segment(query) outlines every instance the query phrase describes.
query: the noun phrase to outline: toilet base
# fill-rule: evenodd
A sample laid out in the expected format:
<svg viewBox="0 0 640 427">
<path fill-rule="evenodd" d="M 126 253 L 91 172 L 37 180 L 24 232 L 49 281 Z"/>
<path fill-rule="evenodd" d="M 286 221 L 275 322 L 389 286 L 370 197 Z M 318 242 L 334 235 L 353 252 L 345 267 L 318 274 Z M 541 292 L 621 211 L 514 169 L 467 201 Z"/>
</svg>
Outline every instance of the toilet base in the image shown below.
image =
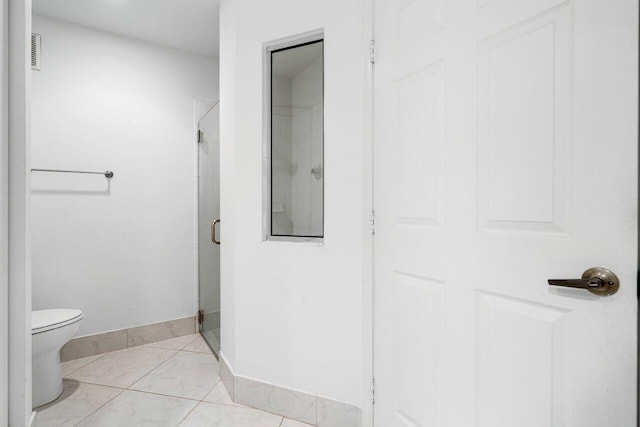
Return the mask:
<svg viewBox="0 0 640 427">
<path fill-rule="evenodd" d="M 32 389 L 32 405 L 34 408 L 51 402 L 55 400 L 62 394 L 63 390 L 62 372 L 58 348 L 37 355 L 33 354 Z"/>
<path fill-rule="evenodd" d="M 32 312 L 32 407 L 38 407 L 56 400 L 61 394 L 63 390 L 62 372 L 59 351 L 78 331 L 80 322 L 84 316 L 80 310 L 66 309 L 51 309 L 49 310 L 37 310 Z"/>
</svg>

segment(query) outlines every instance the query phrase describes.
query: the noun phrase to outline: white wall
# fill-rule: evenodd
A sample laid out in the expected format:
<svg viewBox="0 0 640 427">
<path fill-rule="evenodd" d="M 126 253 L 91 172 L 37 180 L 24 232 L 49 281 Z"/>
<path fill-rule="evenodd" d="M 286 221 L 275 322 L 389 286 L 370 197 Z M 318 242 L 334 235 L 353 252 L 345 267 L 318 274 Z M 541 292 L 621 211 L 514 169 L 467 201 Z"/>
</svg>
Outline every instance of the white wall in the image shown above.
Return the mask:
<svg viewBox="0 0 640 427">
<path fill-rule="evenodd" d="M 366 237 L 365 214 L 369 210 L 365 194 L 365 148 L 368 53 L 368 40 L 363 25 L 366 17 L 364 1 L 237 0 L 223 2 L 221 6 L 221 98 L 222 180 L 222 353 L 236 374 L 357 404 L 363 404 L 363 383 L 369 379 L 364 372 L 363 317 Z M 324 27 L 325 35 L 325 222 L 324 244 L 262 241 L 262 83 L 262 43 Z"/>
<path fill-rule="evenodd" d="M 233 365 L 236 356 L 235 287 L 235 274 L 236 270 L 235 257 L 235 242 L 234 235 L 235 231 L 236 195 L 236 146 L 234 142 L 236 137 L 236 104 L 237 62 L 236 58 L 237 40 L 236 28 L 235 3 L 227 0 L 220 3 L 220 35 L 225 37 L 220 42 L 220 63 L 225 65 L 220 67 L 220 193 L 221 197 L 220 214 L 221 222 L 220 226 L 221 240 L 220 263 L 221 285 L 221 345 L 224 358 Z"/>
<path fill-rule="evenodd" d="M 8 326 L 9 322 L 8 309 L 8 0 L 1 0 L 0 5 L 0 117 L 0 427 L 6 427 L 8 423 Z"/>
<path fill-rule="evenodd" d="M 30 110 L 29 105 L 31 80 L 28 72 L 30 65 L 28 56 L 31 31 L 31 0 L 9 0 L 8 13 L 9 40 L 8 47 L 8 161 L 8 301 L 9 333 L 8 347 L 9 381 L 8 423 L 11 427 L 28 425 L 31 416 L 32 391 L 31 386 L 31 267 L 30 220 Z"/>
<path fill-rule="evenodd" d="M 33 31 L 42 35 L 42 71 L 33 71 L 33 167 L 100 171 L 111 168 L 116 176 L 110 181 L 99 175 L 58 174 L 34 172 L 32 176 L 33 220 L 33 309 L 64 307 L 81 308 L 85 313 L 79 336 L 189 316 L 195 314 L 194 257 L 194 209 L 194 99 L 218 99 L 218 60 L 35 16 Z"/>
</svg>

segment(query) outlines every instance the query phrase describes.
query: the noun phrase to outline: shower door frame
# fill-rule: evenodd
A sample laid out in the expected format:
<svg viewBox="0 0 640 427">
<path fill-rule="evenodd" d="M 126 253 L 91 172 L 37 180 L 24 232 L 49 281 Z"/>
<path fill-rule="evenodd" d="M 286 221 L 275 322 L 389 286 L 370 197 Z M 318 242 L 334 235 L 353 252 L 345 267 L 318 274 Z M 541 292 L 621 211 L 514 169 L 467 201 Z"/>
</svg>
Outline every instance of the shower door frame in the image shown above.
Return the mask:
<svg viewBox="0 0 640 427">
<path fill-rule="evenodd" d="M 199 200 L 199 122 L 220 102 L 219 99 L 207 98 L 201 99 L 194 99 L 194 121 L 193 130 L 194 134 L 193 138 L 194 144 L 193 158 L 194 164 L 194 238 L 194 284 L 195 318 L 195 327 L 196 333 L 200 333 L 201 323 L 202 317 L 200 307 L 200 259 L 199 236 L 200 231 L 199 222 L 200 203 Z M 221 349 L 212 349 L 217 358 Z M 222 307 L 220 307 L 220 314 L 222 311 Z M 207 344 L 211 347 L 208 341 Z"/>
</svg>

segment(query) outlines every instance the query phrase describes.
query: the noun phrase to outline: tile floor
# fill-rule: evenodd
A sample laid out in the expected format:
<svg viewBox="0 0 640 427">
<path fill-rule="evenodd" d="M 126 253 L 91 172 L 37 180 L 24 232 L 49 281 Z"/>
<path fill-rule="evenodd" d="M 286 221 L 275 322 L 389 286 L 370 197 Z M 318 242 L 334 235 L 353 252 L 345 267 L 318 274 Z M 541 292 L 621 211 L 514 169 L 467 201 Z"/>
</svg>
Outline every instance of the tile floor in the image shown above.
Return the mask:
<svg viewBox="0 0 640 427">
<path fill-rule="evenodd" d="M 159 342 L 84 358 L 63 363 L 64 393 L 55 401 L 38 409 L 34 427 L 75 426 L 94 426 L 123 427 L 127 426 L 250 427 L 310 427 L 305 424 L 262 411 L 233 403 L 218 375 L 218 362 L 199 333 Z"/>
</svg>

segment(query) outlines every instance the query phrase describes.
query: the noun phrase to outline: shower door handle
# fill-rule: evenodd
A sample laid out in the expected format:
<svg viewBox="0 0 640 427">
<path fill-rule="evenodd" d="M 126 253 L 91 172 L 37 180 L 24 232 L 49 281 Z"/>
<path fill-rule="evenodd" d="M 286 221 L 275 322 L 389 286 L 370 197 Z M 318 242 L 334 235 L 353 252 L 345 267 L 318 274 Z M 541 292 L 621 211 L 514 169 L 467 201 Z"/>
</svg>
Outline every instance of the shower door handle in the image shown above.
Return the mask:
<svg viewBox="0 0 640 427">
<path fill-rule="evenodd" d="M 211 239 L 212 243 L 217 244 L 215 245 L 220 245 L 220 241 L 216 239 L 216 224 L 220 223 L 220 219 L 218 219 L 211 223 Z"/>
</svg>

